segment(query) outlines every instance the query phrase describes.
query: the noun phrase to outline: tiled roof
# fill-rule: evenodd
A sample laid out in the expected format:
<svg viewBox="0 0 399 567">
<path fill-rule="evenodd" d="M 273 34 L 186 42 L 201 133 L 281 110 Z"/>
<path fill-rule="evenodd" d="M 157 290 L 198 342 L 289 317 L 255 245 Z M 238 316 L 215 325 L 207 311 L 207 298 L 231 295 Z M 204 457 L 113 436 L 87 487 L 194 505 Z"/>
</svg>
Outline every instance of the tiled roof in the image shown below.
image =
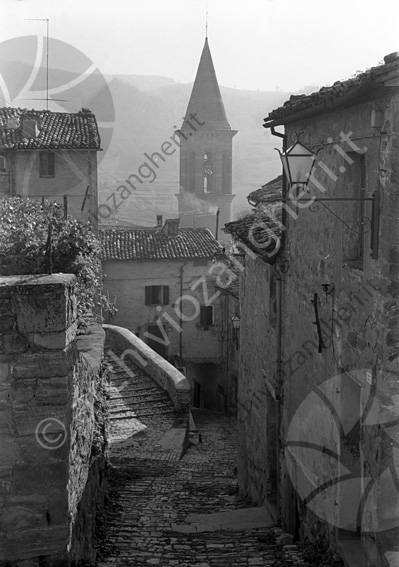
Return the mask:
<svg viewBox="0 0 399 567">
<path fill-rule="evenodd" d="M 364 96 L 369 96 L 374 88 L 380 89 L 383 86 L 399 86 L 399 56 L 396 52 L 384 58 L 384 65 L 377 66 L 359 74 L 352 78 L 344 81 L 337 81 L 330 87 L 323 87 L 318 91 L 308 95 L 292 95 L 289 100 L 285 102 L 283 106 L 274 110 L 264 119 L 266 127 L 285 123 L 293 119 L 298 112 L 306 111 L 310 113 L 326 110 L 348 102 L 353 99 L 359 100 Z"/>
<path fill-rule="evenodd" d="M 271 215 L 275 217 L 281 224 L 281 214 L 282 210 L 281 203 L 275 203 L 266 207 L 259 207 L 242 218 L 232 222 L 225 224 L 224 231 L 232 236 L 235 241 L 239 241 L 243 243 L 251 250 L 260 256 L 269 263 L 274 263 L 276 254 L 280 246 L 280 241 L 282 232 L 277 223 L 272 220 Z"/>
<path fill-rule="evenodd" d="M 124 260 L 133 261 L 195 259 L 200 258 L 211 258 L 217 250 L 219 252 L 223 249 L 207 228 L 180 228 L 177 236 L 168 236 L 159 228 L 143 228 L 127 230 L 100 230 L 100 235 L 103 245 L 103 261 Z"/>
<path fill-rule="evenodd" d="M 276 178 L 272 180 L 258 189 L 250 193 L 247 198 L 250 204 L 256 205 L 260 203 L 266 204 L 271 203 L 282 196 L 282 174 Z"/>
<path fill-rule="evenodd" d="M 238 299 L 239 297 L 239 279 L 241 271 L 239 267 L 237 267 L 237 263 L 233 262 L 230 255 L 220 262 L 224 263 L 227 267 L 228 271 L 218 274 L 218 278 L 219 284 L 215 285 L 218 287 L 229 293 L 233 296 Z"/>
<path fill-rule="evenodd" d="M 279 176 L 266 184 L 259 189 L 249 194 L 248 199 L 250 203 L 256 205 L 256 208 L 240 219 L 226 224 L 223 230 L 232 236 L 234 240 L 242 242 L 250 249 L 262 257 L 269 263 L 274 263 L 278 251 L 280 247 L 280 242 L 282 231 L 278 225 L 282 219 L 282 205 L 280 200 L 282 195 L 282 176 Z"/>
<path fill-rule="evenodd" d="M 0 150 L 47 149 L 100 149 L 100 138 L 96 119 L 93 113 L 86 108 L 77 113 L 71 113 L 53 112 L 45 110 L 31 110 L 7 107 L 0 109 Z M 37 132 L 32 136 L 27 136 L 24 132 L 24 121 L 35 120 L 37 125 Z"/>
</svg>

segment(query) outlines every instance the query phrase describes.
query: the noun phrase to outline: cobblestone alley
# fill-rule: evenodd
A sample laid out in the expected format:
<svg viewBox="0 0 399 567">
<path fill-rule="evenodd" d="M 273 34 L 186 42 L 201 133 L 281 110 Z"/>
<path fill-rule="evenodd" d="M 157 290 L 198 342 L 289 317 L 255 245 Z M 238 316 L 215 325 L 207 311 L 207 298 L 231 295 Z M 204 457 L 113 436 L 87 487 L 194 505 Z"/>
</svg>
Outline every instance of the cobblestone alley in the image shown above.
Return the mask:
<svg viewBox="0 0 399 567">
<path fill-rule="evenodd" d="M 163 447 L 162 439 L 166 431 L 172 427 L 175 417 L 173 405 L 166 394 L 145 375 L 125 359 L 136 379 L 126 381 L 127 374 L 115 363 L 111 382 L 110 471 L 110 498 L 100 526 L 98 567 L 114 567 L 154 565 L 188 567 L 321 565 L 321 563 L 306 563 L 296 545 L 279 545 L 276 540 L 282 532 L 277 528 L 239 526 L 211 531 L 197 531 L 186 521 L 189 516 L 195 514 L 209 514 L 247 508 L 249 504 L 238 500 L 236 490 L 236 420 L 217 413 L 203 410 L 194 410 L 193 414 L 198 433 L 183 458 Z"/>
</svg>

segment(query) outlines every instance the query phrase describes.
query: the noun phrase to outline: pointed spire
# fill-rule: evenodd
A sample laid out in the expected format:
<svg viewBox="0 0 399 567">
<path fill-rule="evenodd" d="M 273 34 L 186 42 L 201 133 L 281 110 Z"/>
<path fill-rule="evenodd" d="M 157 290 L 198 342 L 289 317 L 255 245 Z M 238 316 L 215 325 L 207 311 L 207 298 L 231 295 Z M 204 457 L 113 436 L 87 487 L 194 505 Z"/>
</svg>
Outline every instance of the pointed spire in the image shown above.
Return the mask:
<svg viewBox="0 0 399 567">
<path fill-rule="evenodd" d="M 188 106 L 184 120 L 182 130 L 192 130 L 188 122 L 194 126 L 196 130 L 222 130 L 231 129 L 227 119 L 209 47 L 207 38 L 206 38 Z"/>
</svg>

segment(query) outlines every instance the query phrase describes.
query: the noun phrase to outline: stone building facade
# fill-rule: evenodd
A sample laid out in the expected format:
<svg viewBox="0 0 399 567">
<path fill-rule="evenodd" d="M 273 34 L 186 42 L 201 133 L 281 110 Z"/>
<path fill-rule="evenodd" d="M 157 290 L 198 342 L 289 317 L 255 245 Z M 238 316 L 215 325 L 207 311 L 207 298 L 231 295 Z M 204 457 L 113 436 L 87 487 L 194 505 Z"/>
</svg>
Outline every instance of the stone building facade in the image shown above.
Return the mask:
<svg viewBox="0 0 399 567">
<path fill-rule="evenodd" d="M 220 370 L 220 354 L 215 325 L 214 280 L 214 266 L 213 259 L 216 253 L 221 252 L 221 247 L 207 228 L 179 228 L 179 219 L 166 219 L 164 223 L 154 228 L 124 229 L 100 231 L 104 246 L 103 268 L 104 276 L 104 290 L 112 301 L 116 299 L 117 315 L 108 322 L 131 330 L 163 357 L 185 371 L 193 392 L 193 403 L 198 406 L 213 407 L 216 403 Z"/>
<path fill-rule="evenodd" d="M 246 408 L 239 427 L 239 488 L 259 502 L 267 501 L 273 486 L 284 528 L 298 535 L 321 535 L 345 555 L 348 549 L 362 556 L 363 565 L 383 566 L 398 553 L 399 517 L 397 418 L 399 359 L 398 301 L 399 187 L 399 55 L 386 56 L 384 64 L 313 94 L 293 97 L 264 120 L 267 128 L 283 127 L 288 147 L 295 142 L 297 132 L 302 132 L 301 142 L 314 151 L 320 150 L 306 193 L 289 190 L 283 192 L 283 203 L 265 186 L 249 199 L 256 208 L 250 219 L 226 226 L 232 235 L 246 243 L 250 251 L 241 280 L 241 351 L 238 395 L 239 407 Z M 331 200 L 309 202 L 314 198 Z"/>
<path fill-rule="evenodd" d="M 33 198 L 43 198 L 63 204 L 66 197 L 68 213 L 81 222 L 91 221 L 97 227 L 98 195 L 97 168 L 97 153 L 100 149 L 100 138 L 96 119 L 90 110 L 84 109 L 77 113 L 66 113 L 15 108 L 1 108 L 0 113 L 0 196 L 19 196 Z"/>
</svg>

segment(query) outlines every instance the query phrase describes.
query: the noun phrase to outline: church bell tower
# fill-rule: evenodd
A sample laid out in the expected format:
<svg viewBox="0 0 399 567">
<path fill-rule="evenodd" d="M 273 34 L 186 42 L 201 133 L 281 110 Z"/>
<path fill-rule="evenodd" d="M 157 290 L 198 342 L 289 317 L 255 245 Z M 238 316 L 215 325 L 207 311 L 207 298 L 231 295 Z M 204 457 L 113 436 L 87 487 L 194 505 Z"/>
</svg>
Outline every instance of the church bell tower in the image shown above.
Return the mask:
<svg viewBox="0 0 399 567">
<path fill-rule="evenodd" d="M 181 129 L 177 131 L 180 141 L 180 190 L 178 196 L 178 211 L 182 227 L 208 227 L 215 236 L 217 222 L 220 229 L 231 220 L 232 190 L 232 139 L 237 132 L 231 128 L 227 119 L 208 43 L 206 38 L 188 106 Z M 219 220 L 215 217 L 219 208 Z"/>
</svg>

